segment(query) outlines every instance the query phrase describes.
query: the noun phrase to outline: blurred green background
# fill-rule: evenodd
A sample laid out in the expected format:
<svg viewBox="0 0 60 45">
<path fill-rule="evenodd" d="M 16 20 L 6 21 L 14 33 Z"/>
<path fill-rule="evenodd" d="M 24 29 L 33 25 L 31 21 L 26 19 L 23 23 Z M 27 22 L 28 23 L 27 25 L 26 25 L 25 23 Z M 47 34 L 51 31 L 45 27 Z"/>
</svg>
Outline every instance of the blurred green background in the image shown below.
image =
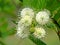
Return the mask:
<svg viewBox="0 0 60 45">
<path fill-rule="evenodd" d="M 43 5 L 45 5 L 45 3 L 47 3 L 47 6 L 45 6 L 45 8 L 49 9 L 51 11 L 51 14 L 53 14 L 51 17 L 52 17 L 52 19 L 54 19 L 55 22 L 58 28 L 58 32 L 57 33 L 54 31 L 54 29 L 49 29 L 49 30 L 46 30 L 48 34 L 47 35 L 45 38 L 41 39 L 43 42 L 45 42 L 47 45 L 60 45 L 59 36 L 57 34 L 59 34 L 60 35 L 60 0 L 49 0 L 48 1 L 42 4 L 42 6 L 39 4 L 39 6 L 38 5 L 39 0 L 34 0 L 34 1 L 31 0 L 23 0 L 23 1 L 22 0 L 0 0 L 0 45 L 37 45 L 30 40 L 30 39 L 26 38 L 26 39 L 21 39 L 16 36 L 16 22 L 18 20 L 18 10 L 24 7 L 24 6 L 28 6 L 32 8 L 40 10 L 40 6 L 41 6 L 41 8 L 44 8 L 44 6 Z M 37 5 L 36 2 L 37 2 Z M 36 1 L 34 2 L 34 1 Z M 53 3 L 51 4 L 51 3 Z M 43 1 L 42 1 L 43 2 Z M 59 32 L 59 33 L 58 33 Z"/>
</svg>

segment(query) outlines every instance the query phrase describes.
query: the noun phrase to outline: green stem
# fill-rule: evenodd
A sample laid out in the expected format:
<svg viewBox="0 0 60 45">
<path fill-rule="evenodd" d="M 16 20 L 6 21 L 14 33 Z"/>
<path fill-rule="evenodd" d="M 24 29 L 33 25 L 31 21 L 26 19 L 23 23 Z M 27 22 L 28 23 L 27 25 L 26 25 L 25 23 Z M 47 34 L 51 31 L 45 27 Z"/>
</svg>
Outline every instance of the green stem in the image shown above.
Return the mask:
<svg viewBox="0 0 60 45">
<path fill-rule="evenodd" d="M 31 40 L 37 45 L 46 45 L 44 42 L 39 39 L 36 38 L 32 35 L 30 35 L 29 38 Z"/>
</svg>

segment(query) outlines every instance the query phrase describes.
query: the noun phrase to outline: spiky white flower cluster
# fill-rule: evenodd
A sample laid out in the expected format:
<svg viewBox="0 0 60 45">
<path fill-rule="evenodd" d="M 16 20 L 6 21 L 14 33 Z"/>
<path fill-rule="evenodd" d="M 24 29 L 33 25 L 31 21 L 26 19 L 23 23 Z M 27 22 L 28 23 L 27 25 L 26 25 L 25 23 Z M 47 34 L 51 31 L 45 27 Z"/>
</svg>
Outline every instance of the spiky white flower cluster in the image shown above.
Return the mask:
<svg viewBox="0 0 60 45">
<path fill-rule="evenodd" d="M 22 38 L 28 37 L 29 34 L 27 33 L 29 33 L 27 29 L 27 26 L 30 26 L 32 22 L 33 16 L 34 18 L 34 13 L 32 9 L 28 8 L 24 8 L 23 10 L 22 8 L 21 15 L 22 18 L 19 20 L 17 30 L 17 35 Z"/>
<path fill-rule="evenodd" d="M 26 26 L 27 26 L 31 25 L 32 21 L 32 17 L 31 19 L 30 16 L 26 15 L 24 18 L 20 18 L 22 19 L 18 22 L 19 24 L 19 25 L 23 26 L 21 25 Z"/>
<path fill-rule="evenodd" d="M 35 32 L 33 33 L 36 38 L 41 38 L 45 36 L 46 34 L 45 29 L 44 29 L 41 27 L 35 27 Z"/>
<path fill-rule="evenodd" d="M 17 34 L 20 38 L 24 38 L 28 37 L 29 33 L 28 30 L 23 27 L 18 27 Z"/>
<path fill-rule="evenodd" d="M 19 22 L 18 22 L 18 26 L 17 26 L 17 35 L 22 38 L 28 37 L 29 34 L 30 34 L 30 31 L 29 30 L 30 30 L 30 28 L 32 28 L 31 25 L 34 25 L 32 22 L 34 22 L 33 19 L 36 20 L 37 23 L 41 25 L 44 25 L 47 24 L 49 20 L 49 15 L 50 15 L 49 11 L 44 10 L 37 13 L 36 15 L 36 17 L 34 16 L 34 11 L 31 9 L 30 8 L 24 8 L 24 9 L 23 8 L 20 15 L 21 15 L 21 19 L 19 20 Z M 36 27 L 34 26 L 34 31 L 33 34 L 36 38 L 41 38 L 44 37 L 46 34 L 45 30 L 42 27 Z M 29 28 L 30 27 L 30 28 Z M 31 30 L 32 31 L 32 30 Z"/>
<path fill-rule="evenodd" d="M 23 9 L 22 9 L 21 13 L 21 17 L 25 17 L 27 15 L 31 17 L 32 19 L 34 16 L 34 11 L 30 8 L 25 8 Z"/>
<path fill-rule="evenodd" d="M 46 11 L 41 11 L 37 13 L 36 16 L 36 20 L 39 24 L 43 25 L 47 23 L 48 23 L 49 19 L 49 15 L 51 15 Z"/>
</svg>

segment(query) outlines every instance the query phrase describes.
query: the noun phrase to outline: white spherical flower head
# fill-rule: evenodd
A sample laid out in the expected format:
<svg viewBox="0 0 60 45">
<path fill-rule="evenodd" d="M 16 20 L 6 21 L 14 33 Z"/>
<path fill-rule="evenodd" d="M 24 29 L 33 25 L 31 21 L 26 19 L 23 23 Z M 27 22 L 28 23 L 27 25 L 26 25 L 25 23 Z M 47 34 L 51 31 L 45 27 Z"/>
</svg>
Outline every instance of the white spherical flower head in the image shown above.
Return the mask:
<svg viewBox="0 0 60 45">
<path fill-rule="evenodd" d="M 23 33 L 22 35 L 23 30 L 19 27 L 19 30 L 17 30 L 17 36 L 20 36 L 18 37 L 23 38 Z"/>
<path fill-rule="evenodd" d="M 27 26 L 31 25 L 32 21 L 32 17 L 31 19 L 30 16 L 26 15 L 25 17 L 21 19 L 18 23 L 21 25 Z"/>
<path fill-rule="evenodd" d="M 40 27 L 41 28 L 35 27 L 35 32 L 32 34 L 37 38 L 43 38 L 46 34 L 45 30 L 44 29 Z"/>
<path fill-rule="evenodd" d="M 18 37 L 24 39 L 22 38 L 27 38 L 29 34 L 29 31 L 27 30 L 28 29 L 23 26 L 19 25 L 17 27 L 17 34 L 16 34 Z"/>
<path fill-rule="evenodd" d="M 21 13 L 21 17 L 26 17 L 24 16 L 28 15 L 32 17 L 34 17 L 34 13 L 32 9 L 28 8 L 23 8 L 25 9 L 22 9 Z"/>
<path fill-rule="evenodd" d="M 49 20 L 49 15 L 51 14 L 46 11 L 41 11 L 39 12 L 38 12 L 36 16 L 36 20 L 39 24 L 43 25 L 47 23 Z"/>
<path fill-rule="evenodd" d="M 22 29 L 17 30 L 17 36 L 21 37 L 19 38 L 24 38 L 28 37 L 28 33 L 25 31 L 27 30 L 25 30 L 21 28 Z M 20 27 L 19 26 L 19 28 L 20 28 Z"/>
</svg>

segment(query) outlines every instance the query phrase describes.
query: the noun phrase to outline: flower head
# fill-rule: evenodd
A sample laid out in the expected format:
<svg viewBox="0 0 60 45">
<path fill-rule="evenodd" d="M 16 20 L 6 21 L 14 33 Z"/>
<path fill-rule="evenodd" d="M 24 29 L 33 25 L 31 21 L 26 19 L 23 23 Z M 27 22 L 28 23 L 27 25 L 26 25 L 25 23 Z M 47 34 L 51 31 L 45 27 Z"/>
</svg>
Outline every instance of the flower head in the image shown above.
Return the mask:
<svg viewBox="0 0 60 45">
<path fill-rule="evenodd" d="M 22 9 L 21 13 L 21 17 L 26 17 L 24 16 L 28 15 L 33 18 L 34 17 L 34 13 L 32 9 L 28 8 L 23 8 L 25 9 Z"/>
<path fill-rule="evenodd" d="M 18 24 L 17 31 L 17 36 L 23 39 L 24 38 L 28 37 L 29 33 L 29 31 L 27 30 L 28 29 L 23 26 L 19 26 Z"/>
<path fill-rule="evenodd" d="M 17 30 L 17 36 L 21 37 L 19 38 L 24 38 L 28 37 L 28 33 L 24 30 L 20 29 L 22 30 Z"/>
<path fill-rule="evenodd" d="M 37 13 L 36 16 L 36 20 L 39 24 L 43 25 L 47 23 L 49 21 L 49 17 L 50 13 L 46 11 L 41 11 Z"/>
<path fill-rule="evenodd" d="M 29 17 L 31 16 L 26 15 L 25 17 L 21 19 L 18 23 L 20 25 L 27 26 L 31 25 L 32 20 L 33 19 Z"/>
<path fill-rule="evenodd" d="M 35 32 L 32 34 L 37 38 L 41 38 L 45 36 L 46 34 L 45 30 L 41 27 L 39 28 L 40 27 L 35 27 Z"/>
</svg>

